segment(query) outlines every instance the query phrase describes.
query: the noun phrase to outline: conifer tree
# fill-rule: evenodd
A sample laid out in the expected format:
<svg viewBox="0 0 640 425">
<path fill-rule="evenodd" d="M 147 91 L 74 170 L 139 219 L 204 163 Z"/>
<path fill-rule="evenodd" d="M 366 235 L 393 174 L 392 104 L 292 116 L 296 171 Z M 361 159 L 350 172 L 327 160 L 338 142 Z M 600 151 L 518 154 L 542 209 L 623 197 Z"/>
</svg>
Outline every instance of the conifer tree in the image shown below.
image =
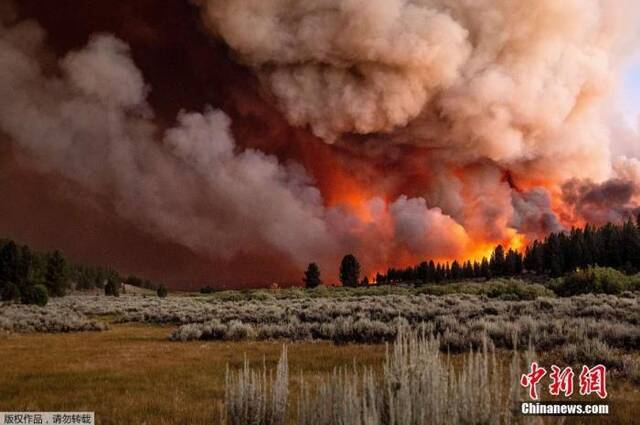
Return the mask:
<svg viewBox="0 0 640 425">
<path fill-rule="evenodd" d="M 489 262 L 486 257 L 483 257 L 480 268 L 480 277 L 482 277 L 488 280 L 491 276 L 491 271 Z"/>
<path fill-rule="evenodd" d="M 305 288 L 310 289 L 315 288 L 321 285 L 322 283 L 320 276 L 320 269 L 316 263 L 310 263 L 307 269 L 304 274 L 303 281 Z"/>
<path fill-rule="evenodd" d="M 416 277 L 419 283 L 423 284 L 427 282 L 429 277 L 429 264 L 425 261 L 423 261 L 417 266 L 416 271 Z"/>
<path fill-rule="evenodd" d="M 491 257 L 490 264 L 491 274 L 494 276 L 500 276 L 504 275 L 505 271 L 505 258 L 504 249 L 502 245 L 498 245 L 493 252 Z"/>
<path fill-rule="evenodd" d="M 8 282 L 18 283 L 18 248 L 14 241 L 8 241 L 1 246 L 0 251 L 0 284 Z"/>
<path fill-rule="evenodd" d="M 359 282 L 360 271 L 360 264 L 354 255 L 348 253 L 343 259 L 340 266 L 340 273 L 339 277 L 341 282 L 343 286 L 348 287 L 357 287 Z"/>
<path fill-rule="evenodd" d="M 49 294 L 55 297 L 65 296 L 67 289 L 67 264 L 65 258 L 60 252 L 56 250 L 48 257 L 45 277 L 45 281 Z"/>
<path fill-rule="evenodd" d="M 450 278 L 455 281 L 460 279 L 462 276 L 462 271 L 460 265 L 456 259 L 452 263 L 450 271 Z"/>
</svg>

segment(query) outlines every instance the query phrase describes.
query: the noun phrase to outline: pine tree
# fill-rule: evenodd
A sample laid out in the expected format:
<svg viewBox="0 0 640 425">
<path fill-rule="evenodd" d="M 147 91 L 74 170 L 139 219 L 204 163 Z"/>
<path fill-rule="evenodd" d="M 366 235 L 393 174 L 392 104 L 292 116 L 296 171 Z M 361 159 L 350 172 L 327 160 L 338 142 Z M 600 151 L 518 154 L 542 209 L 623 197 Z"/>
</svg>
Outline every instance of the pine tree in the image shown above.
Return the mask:
<svg viewBox="0 0 640 425">
<path fill-rule="evenodd" d="M 14 282 L 8 282 L 4 284 L 4 288 L 0 287 L 0 300 L 5 301 L 16 301 L 20 299 L 21 295 L 20 289 Z"/>
<path fill-rule="evenodd" d="M 341 282 L 343 286 L 348 287 L 357 287 L 359 282 L 359 278 L 361 269 L 360 264 L 354 255 L 348 253 L 343 259 L 340 266 L 340 273 L 339 277 Z"/>
<path fill-rule="evenodd" d="M 523 273 L 524 269 L 523 260 L 523 256 L 521 252 L 517 251 L 514 253 L 516 254 L 515 259 L 516 269 L 516 275 L 519 275 Z"/>
<path fill-rule="evenodd" d="M 594 233 L 591 225 L 587 224 L 583 231 L 583 255 L 581 260 L 579 264 L 582 268 L 586 268 L 588 265 L 592 265 L 596 263 L 596 259 L 597 253 L 596 246 L 594 238 Z"/>
<path fill-rule="evenodd" d="M 546 268 L 552 277 L 558 277 L 562 275 L 564 268 L 564 260 L 562 256 L 562 252 L 560 240 L 558 235 L 552 233 L 547 239 L 545 245 L 545 260 Z"/>
<path fill-rule="evenodd" d="M 474 261 L 473 266 L 473 276 L 474 278 L 478 278 L 482 276 L 481 273 L 481 266 L 479 262 L 478 261 Z"/>
<path fill-rule="evenodd" d="M 505 272 L 505 258 L 504 249 L 502 245 L 498 245 L 493 252 L 491 257 L 490 264 L 491 274 L 494 276 L 503 276 Z"/>
<path fill-rule="evenodd" d="M 442 282 L 444 279 L 444 270 L 440 263 L 437 263 L 435 271 L 435 282 L 438 283 Z"/>
<path fill-rule="evenodd" d="M 88 267 L 81 266 L 76 269 L 76 273 L 75 280 L 77 285 L 77 289 L 86 290 L 94 288 L 94 280 L 95 278 L 92 274 L 92 270 Z"/>
<path fill-rule="evenodd" d="M 2 283 L 9 282 L 18 283 L 18 248 L 14 241 L 5 242 L 0 249 L 0 286 Z"/>
<path fill-rule="evenodd" d="M 426 283 L 428 279 L 429 275 L 429 265 L 426 261 L 423 261 L 417 266 L 416 271 L 416 277 L 419 283 L 422 284 Z"/>
<path fill-rule="evenodd" d="M 315 288 L 321 285 L 322 283 L 320 276 L 320 269 L 316 263 L 310 263 L 306 271 L 305 270 L 303 281 L 305 288 L 310 289 Z"/>
<path fill-rule="evenodd" d="M 16 274 L 16 282 L 18 286 L 23 287 L 29 284 L 36 283 L 34 277 L 33 269 L 34 263 L 34 258 L 32 253 L 28 246 L 25 245 L 20 248 L 18 258 Z"/>
<path fill-rule="evenodd" d="M 513 276 L 517 274 L 517 254 L 514 250 L 510 249 L 509 250 L 506 255 L 505 260 L 504 275 L 509 276 Z"/>
<path fill-rule="evenodd" d="M 393 268 L 388 268 L 387 270 L 386 279 L 385 279 L 387 284 L 392 284 L 394 283 L 396 279 L 395 272 Z"/>
<path fill-rule="evenodd" d="M 474 276 L 474 271 L 473 266 L 471 263 L 471 261 L 467 261 L 464 266 L 463 271 L 463 277 L 466 279 L 472 279 Z"/>
<path fill-rule="evenodd" d="M 483 257 L 480 268 L 480 277 L 482 277 L 488 280 L 491 276 L 491 270 L 489 262 L 486 257 Z"/>
<path fill-rule="evenodd" d="M 54 253 L 49 256 L 46 267 L 45 280 L 48 291 L 52 296 L 56 297 L 65 296 L 67 289 L 67 264 L 65 258 L 57 249 Z"/>
<path fill-rule="evenodd" d="M 630 270 L 626 270 L 629 272 L 637 271 L 640 267 L 640 232 L 630 219 L 624 224 L 622 232 L 623 236 L 622 240 L 623 258 L 624 263 L 629 265 Z"/>
<path fill-rule="evenodd" d="M 462 270 L 457 260 L 454 260 L 451 266 L 450 273 L 450 278 L 455 281 L 460 280 L 462 276 Z"/>
<path fill-rule="evenodd" d="M 433 260 L 431 260 L 429 261 L 428 272 L 428 279 L 426 279 L 430 282 L 435 282 L 436 278 L 436 268 L 435 264 Z"/>
<path fill-rule="evenodd" d="M 565 269 L 570 272 L 575 271 L 579 267 L 580 267 L 584 257 L 584 244 L 582 229 L 572 228 L 568 240 L 568 244 L 565 255 L 566 261 Z"/>
</svg>

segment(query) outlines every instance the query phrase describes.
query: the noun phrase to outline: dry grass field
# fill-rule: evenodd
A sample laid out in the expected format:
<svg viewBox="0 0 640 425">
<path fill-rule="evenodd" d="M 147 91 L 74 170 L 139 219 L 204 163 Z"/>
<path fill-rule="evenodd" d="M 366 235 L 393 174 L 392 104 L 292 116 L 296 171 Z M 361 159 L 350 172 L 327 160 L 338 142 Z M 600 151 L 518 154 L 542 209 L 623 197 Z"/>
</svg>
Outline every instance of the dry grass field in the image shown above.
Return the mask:
<svg viewBox="0 0 640 425">
<path fill-rule="evenodd" d="M 111 325 L 108 331 L 58 334 L 13 334 L 0 337 L 0 410 L 96 411 L 98 424 L 219 424 L 219 408 L 224 398 L 225 375 L 227 367 L 239 368 L 245 357 L 256 367 L 261 367 L 264 359 L 269 367 L 274 367 L 281 352 L 282 342 L 241 342 L 211 341 L 171 342 L 167 337 L 172 327 L 143 324 Z M 335 345 L 329 342 L 288 343 L 292 396 L 296 396 L 300 374 L 304 375 L 306 383 L 313 382 L 313 375 L 332 371 L 335 367 L 351 365 L 356 358 L 358 365 L 380 367 L 384 358 L 385 345 Z M 640 402 L 640 388 L 627 382 L 613 379 L 609 383 L 613 415 L 605 419 L 570 419 L 563 423 L 624 424 L 637 424 Z"/>
<path fill-rule="evenodd" d="M 99 424 L 216 424 L 218 420 L 218 404 L 223 401 L 226 366 L 240 367 L 244 360 L 244 354 L 253 363 L 262 365 L 263 358 L 270 365 L 277 362 L 282 346 L 280 342 L 193 342 L 181 343 L 168 341 L 169 327 L 145 325 L 114 325 L 109 331 L 61 334 L 31 334 L 0 337 L 0 410 L 96 411 Z M 384 345 L 364 346 L 358 345 L 336 346 L 328 342 L 294 344 L 290 346 L 289 357 L 293 380 L 300 371 L 306 375 L 330 371 L 337 366 L 349 365 L 356 357 L 359 364 L 380 365 L 384 355 Z"/>
<path fill-rule="evenodd" d="M 437 424 L 522 424 L 637 424 L 640 416 L 640 298 L 637 293 L 559 298 L 542 291 L 533 295 L 523 283 L 468 284 L 464 293 L 440 294 L 411 293 L 405 288 L 350 291 L 341 289 L 232 292 L 203 296 L 173 295 L 165 299 L 128 293 L 119 298 L 90 294 L 53 298 L 46 307 L 0 304 L 0 411 L 95 411 L 99 424 L 168 424 L 285 425 L 287 416 L 290 424 L 335 425 L 335 418 L 322 419 L 315 412 L 335 412 L 351 403 L 339 424 L 425 424 L 409 421 L 347 420 L 364 398 L 357 384 L 332 380 L 334 369 L 361 373 L 366 366 L 374 373 L 368 390 L 380 401 L 395 391 L 383 386 L 401 376 L 421 377 L 421 381 L 403 383 L 399 388 L 411 389 L 432 388 L 428 394 L 419 392 L 403 398 L 395 411 L 425 408 L 431 421 L 431 412 L 450 412 L 438 417 Z M 523 360 L 532 348 L 542 366 L 558 365 L 605 364 L 609 368 L 608 385 L 611 416 L 598 418 L 560 418 L 523 420 L 522 416 L 509 416 L 511 402 L 522 399 L 517 393 L 518 376 L 528 368 Z M 230 420 L 230 414 L 269 397 L 270 390 L 232 382 L 246 357 L 260 382 L 263 367 L 273 374 L 285 343 L 288 348 L 288 373 L 279 387 L 287 395 L 280 404 L 288 404 L 277 422 L 260 419 Z M 433 347 L 415 359 L 426 362 L 419 368 L 411 358 L 388 380 L 385 342 L 392 343 L 402 330 L 437 335 Z M 463 374 L 479 368 L 470 365 L 467 351 L 489 347 L 489 360 L 495 348 L 497 363 L 482 369 L 496 377 L 484 383 L 482 375 L 468 375 L 470 386 L 461 383 Z M 329 395 L 323 401 L 308 393 L 300 400 L 301 381 L 307 389 Z M 307 407 L 299 410 L 316 417 L 296 418 L 300 401 Z M 514 342 L 522 363 L 512 367 Z M 464 422 L 475 411 L 493 418 L 486 421 L 477 416 Z M 450 360 L 453 369 L 435 365 Z M 477 394 L 491 394 L 491 404 Z M 384 410 L 385 402 L 378 402 L 376 411 Z M 434 380 L 430 376 L 441 376 L 445 381 Z M 515 397 L 508 387 L 515 385 Z M 226 380 L 229 369 L 232 381 Z"/>
</svg>

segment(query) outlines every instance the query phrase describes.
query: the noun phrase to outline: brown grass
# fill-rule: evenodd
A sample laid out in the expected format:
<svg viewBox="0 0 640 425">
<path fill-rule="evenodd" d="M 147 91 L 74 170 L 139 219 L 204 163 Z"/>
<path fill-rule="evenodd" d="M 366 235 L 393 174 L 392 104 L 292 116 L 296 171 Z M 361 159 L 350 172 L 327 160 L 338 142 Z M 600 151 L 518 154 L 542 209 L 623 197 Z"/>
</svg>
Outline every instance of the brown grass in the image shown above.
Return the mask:
<svg viewBox="0 0 640 425">
<path fill-rule="evenodd" d="M 224 397 L 224 378 L 227 365 L 241 367 L 245 354 L 253 365 L 261 365 L 264 358 L 268 367 L 274 368 L 281 351 L 281 342 L 195 342 L 179 343 L 168 341 L 169 327 L 142 325 L 114 325 L 109 331 L 97 333 L 13 335 L 0 337 L 0 410 L 55 411 L 95 410 L 99 424 L 218 424 L 219 405 Z M 337 346 L 327 342 L 289 344 L 289 365 L 292 378 L 292 395 L 296 397 L 298 376 L 303 373 L 307 383 L 313 382 L 311 375 L 332 371 L 335 366 L 351 365 L 356 358 L 359 365 L 381 366 L 386 347 L 379 345 L 355 345 Z M 611 379 L 609 385 L 613 415 L 605 419 L 571 419 L 564 423 L 606 423 L 635 424 L 640 413 L 640 392 L 638 387 Z"/>
<path fill-rule="evenodd" d="M 265 360 L 268 366 L 277 363 L 281 349 L 281 343 L 261 342 L 200 342 L 178 343 L 167 340 L 171 328 L 145 325 L 113 326 L 110 331 L 99 333 L 15 335 L 0 338 L 0 411 L 12 410 L 41 411 L 95 411 L 99 424 L 217 424 L 217 404 L 224 399 L 224 379 L 227 365 L 240 368 L 246 354 L 250 362 L 260 364 Z M 289 349 L 290 368 L 293 376 L 331 371 L 334 367 L 352 363 L 356 357 L 359 364 L 380 364 L 384 356 L 384 346 L 337 346 L 324 342 L 291 345 Z"/>
</svg>

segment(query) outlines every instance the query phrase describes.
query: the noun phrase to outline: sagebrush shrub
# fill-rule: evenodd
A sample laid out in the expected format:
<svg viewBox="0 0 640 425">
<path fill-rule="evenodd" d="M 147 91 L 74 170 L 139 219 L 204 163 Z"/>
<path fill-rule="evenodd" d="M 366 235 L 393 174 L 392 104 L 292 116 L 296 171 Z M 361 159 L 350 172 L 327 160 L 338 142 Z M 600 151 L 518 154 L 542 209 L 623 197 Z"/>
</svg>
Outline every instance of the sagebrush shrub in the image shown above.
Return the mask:
<svg viewBox="0 0 640 425">
<path fill-rule="evenodd" d="M 636 385 L 640 385 L 640 358 L 628 356 L 623 359 L 623 363 L 622 370 L 625 376 L 632 382 Z"/>
<path fill-rule="evenodd" d="M 275 372 L 275 378 L 267 370 L 265 365 L 261 371 L 252 370 L 246 360 L 242 369 L 236 372 L 226 371 L 225 401 L 223 419 L 224 423 L 231 425 L 285 425 L 287 420 L 289 391 L 288 387 L 289 373 L 286 347 L 283 347 L 282 353 Z"/>
<path fill-rule="evenodd" d="M 596 339 L 587 339 L 574 343 L 568 344 L 562 348 L 562 358 L 566 363 L 571 365 L 588 364 L 592 365 L 601 364 L 611 368 L 621 369 L 622 365 L 622 360 L 620 356 L 604 342 Z"/>
<path fill-rule="evenodd" d="M 535 301 L 501 301 L 469 295 L 460 295 L 439 297 L 390 295 L 386 297 L 351 298 L 339 299 L 274 300 L 262 302 L 223 302 L 205 303 L 177 300 L 171 305 L 162 304 L 119 309 L 125 321 L 146 321 L 154 323 L 190 323 L 184 333 L 188 338 L 211 339 L 235 339 L 239 338 L 304 340 L 309 339 L 330 340 L 337 343 L 376 343 L 395 340 L 397 323 L 405 323 L 414 329 L 425 325 L 441 337 L 442 350 L 456 352 L 479 347 L 482 335 L 486 334 L 496 347 L 513 348 L 513 335 L 517 335 L 516 346 L 525 347 L 531 342 L 538 350 L 546 351 L 587 338 L 603 341 L 612 348 L 635 349 L 640 346 L 640 307 L 637 297 L 623 298 L 606 295 L 587 295 L 569 298 L 542 298 Z M 235 321 L 246 325 L 245 331 L 230 333 L 230 324 Z M 174 333 L 173 339 L 186 339 L 179 327 Z M 193 332 L 194 325 L 201 332 Z"/>
<path fill-rule="evenodd" d="M 3 306 L 0 309 L 0 330 L 11 332 L 65 332 L 88 331 L 98 331 L 108 329 L 107 325 L 101 322 L 90 321 L 81 313 L 72 308 L 65 306 L 61 303 L 62 299 L 54 299 L 44 307 L 33 305 L 20 305 L 16 304 Z"/>
<path fill-rule="evenodd" d="M 208 340 L 270 339 L 303 340 L 327 340 L 339 343 L 377 343 L 395 340 L 397 323 L 403 323 L 412 328 L 428 327 L 433 334 L 440 335 L 441 350 L 468 351 L 470 347 L 478 350 L 484 333 L 497 348 L 513 349 L 514 335 L 518 347 L 526 347 L 530 341 L 537 350 L 548 351 L 587 339 L 599 340 L 618 350 L 636 350 L 640 348 L 640 298 L 635 292 L 624 297 L 588 294 L 566 298 L 541 298 L 525 301 L 502 301 L 481 295 L 459 294 L 439 297 L 428 295 L 349 296 L 342 298 L 298 298 L 232 301 L 221 301 L 210 296 L 194 297 L 143 298 L 126 295 L 120 298 L 80 295 L 52 299 L 44 309 L 46 314 L 57 315 L 59 311 L 73 311 L 83 315 L 107 315 L 119 323 L 138 322 L 179 325 L 172 333 L 172 339 L 182 341 L 195 339 Z M 4 306 L 0 311 L 0 318 L 4 315 Z M 12 306 L 19 309 L 27 306 Z"/>
<path fill-rule="evenodd" d="M 288 382 L 286 378 L 286 349 L 280 360 L 275 380 L 269 379 L 271 375 L 265 371 L 252 371 L 246 363 L 242 370 L 227 375 L 224 424 L 230 425 L 267 424 L 330 425 L 338 424 L 349 425 L 440 425 L 513 424 L 513 410 L 521 396 L 517 381 L 520 363 L 516 354 L 509 368 L 509 385 L 504 385 L 502 367 L 484 339 L 481 350 L 467 354 L 462 368 L 454 368 L 450 360 L 439 352 L 440 341 L 399 327 L 397 340 L 387 353 L 382 374 L 378 374 L 367 368 L 361 370 L 357 368 L 341 369 L 319 376 L 314 376 L 313 385 L 308 385 L 302 376 L 296 412 L 289 416 Z M 273 405 L 281 406 L 274 410 Z M 295 420 L 287 422 L 289 417 Z"/>
</svg>

